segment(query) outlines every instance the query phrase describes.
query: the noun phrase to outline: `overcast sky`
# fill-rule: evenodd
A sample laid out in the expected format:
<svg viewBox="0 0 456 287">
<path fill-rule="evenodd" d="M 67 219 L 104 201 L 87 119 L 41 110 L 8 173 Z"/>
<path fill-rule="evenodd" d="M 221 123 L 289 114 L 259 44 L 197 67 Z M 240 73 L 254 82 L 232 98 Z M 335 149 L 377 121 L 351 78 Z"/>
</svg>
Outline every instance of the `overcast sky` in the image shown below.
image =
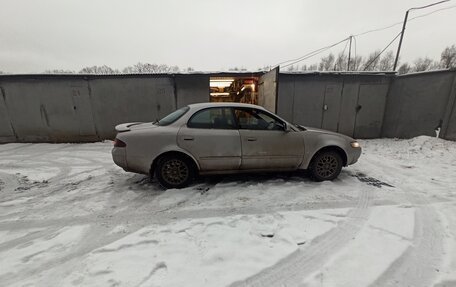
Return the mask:
<svg viewBox="0 0 456 287">
<path fill-rule="evenodd" d="M 231 67 L 244 67 L 251 70 L 301 56 L 311 51 L 336 42 L 352 34 L 357 34 L 367 30 L 383 27 L 402 20 L 408 8 L 428 4 L 435 1 L 411 0 L 325 0 L 269 0 L 193 0 L 189 1 L 179 0 L 131 0 L 127 1 L 107 0 L 76 1 L 72 0 L 0 0 L 0 71 L 14 73 L 38 73 L 50 69 L 66 69 L 78 71 L 85 66 L 106 65 L 119 69 L 140 62 L 175 65 L 181 68 L 192 67 L 197 70 L 206 71 L 225 70 Z M 408 22 L 402 53 L 402 60 L 412 61 L 416 58 L 426 56 L 437 59 L 445 47 L 456 43 L 456 7 Z M 357 53 L 363 55 L 386 46 L 402 27 L 398 25 L 390 29 L 357 37 Z M 410 18 L 442 8 L 456 6 L 456 0 L 422 10 L 411 12 Z M 309 64 L 317 62 L 325 53 L 303 62 Z M 343 50 L 343 43 L 331 51 L 337 53 Z M 396 51 L 397 41 L 392 47 Z"/>
</svg>

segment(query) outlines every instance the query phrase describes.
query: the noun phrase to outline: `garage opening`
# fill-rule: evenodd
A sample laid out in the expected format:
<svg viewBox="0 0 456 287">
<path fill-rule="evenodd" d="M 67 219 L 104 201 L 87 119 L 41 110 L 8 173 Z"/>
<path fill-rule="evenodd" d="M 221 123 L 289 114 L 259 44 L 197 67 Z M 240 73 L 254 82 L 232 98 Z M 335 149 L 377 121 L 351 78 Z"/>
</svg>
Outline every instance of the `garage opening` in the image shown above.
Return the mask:
<svg viewBox="0 0 456 287">
<path fill-rule="evenodd" d="M 258 77 L 210 77 L 210 102 L 234 102 L 254 104 L 258 104 Z"/>
</svg>

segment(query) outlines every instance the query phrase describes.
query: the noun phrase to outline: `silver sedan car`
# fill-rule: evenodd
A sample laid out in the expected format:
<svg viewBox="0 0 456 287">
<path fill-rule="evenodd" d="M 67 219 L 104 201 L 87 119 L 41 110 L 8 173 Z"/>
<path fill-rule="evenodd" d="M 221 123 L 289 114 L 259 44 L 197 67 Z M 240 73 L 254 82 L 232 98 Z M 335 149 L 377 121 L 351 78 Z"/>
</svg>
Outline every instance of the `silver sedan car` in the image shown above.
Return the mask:
<svg viewBox="0 0 456 287">
<path fill-rule="evenodd" d="M 351 138 L 337 133 L 292 124 L 259 106 L 239 103 L 201 103 L 186 106 L 173 112 L 159 121 L 151 123 L 127 123 L 116 126 L 117 134 L 112 152 L 113 161 L 126 171 L 154 175 L 164 188 L 181 188 L 187 186 L 196 175 L 278 171 L 309 170 L 312 177 L 317 181 L 332 180 L 338 176 L 342 167 L 355 163 L 361 155 L 361 148 L 358 142 Z"/>
</svg>

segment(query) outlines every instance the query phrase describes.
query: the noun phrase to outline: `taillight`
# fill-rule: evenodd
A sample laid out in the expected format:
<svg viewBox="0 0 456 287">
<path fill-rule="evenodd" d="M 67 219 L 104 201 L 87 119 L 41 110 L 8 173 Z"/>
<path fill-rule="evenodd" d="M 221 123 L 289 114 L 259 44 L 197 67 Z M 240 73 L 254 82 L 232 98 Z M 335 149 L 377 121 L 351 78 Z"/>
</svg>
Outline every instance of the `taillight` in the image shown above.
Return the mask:
<svg viewBox="0 0 456 287">
<path fill-rule="evenodd" d="M 126 147 L 126 143 L 116 138 L 114 141 L 114 147 Z"/>
</svg>

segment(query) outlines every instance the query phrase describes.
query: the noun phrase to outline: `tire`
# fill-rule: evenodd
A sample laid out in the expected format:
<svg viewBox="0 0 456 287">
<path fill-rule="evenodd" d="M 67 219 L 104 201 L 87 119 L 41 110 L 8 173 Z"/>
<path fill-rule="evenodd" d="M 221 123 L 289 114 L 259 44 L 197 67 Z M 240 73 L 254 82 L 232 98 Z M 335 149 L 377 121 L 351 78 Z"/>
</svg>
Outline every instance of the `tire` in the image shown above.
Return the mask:
<svg viewBox="0 0 456 287">
<path fill-rule="evenodd" d="M 175 155 L 168 155 L 160 158 L 157 164 L 155 171 L 155 175 L 157 179 L 161 186 L 168 189 L 175 188 L 182 188 L 186 187 L 191 183 L 193 179 L 195 174 L 195 170 L 194 165 L 190 160 L 183 156 Z"/>
<path fill-rule="evenodd" d="M 333 179 L 337 178 L 341 171 L 343 163 L 342 156 L 341 158 L 340 154 L 334 151 L 324 151 L 317 154 L 312 161 L 311 165 L 310 170 L 311 175 L 314 180 L 319 181 L 333 180 Z"/>
</svg>

